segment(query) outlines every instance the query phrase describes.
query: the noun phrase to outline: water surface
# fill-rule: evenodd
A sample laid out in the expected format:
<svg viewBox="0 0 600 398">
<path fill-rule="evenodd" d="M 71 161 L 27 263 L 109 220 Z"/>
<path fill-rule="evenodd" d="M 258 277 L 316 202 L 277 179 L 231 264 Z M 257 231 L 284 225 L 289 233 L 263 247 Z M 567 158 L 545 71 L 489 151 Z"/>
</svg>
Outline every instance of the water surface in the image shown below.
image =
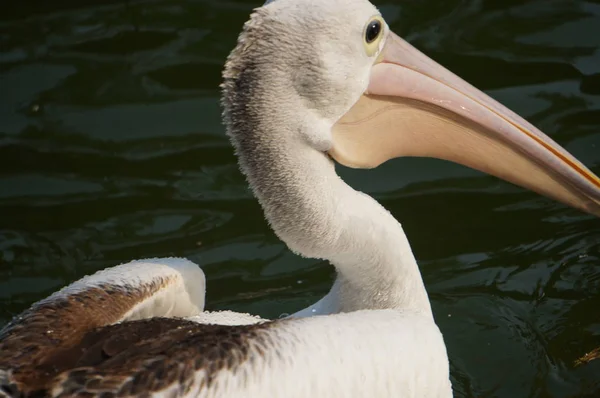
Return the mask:
<svg viewBox="0 0 600 398">
<path fill-rule="evenodd" d="M 208 276 L 208 308 L 247 311 L 271 318 L 300 309 L 324 295 L 332 282 L 333 270 L 327 263 L 294 257 L 270 230 L 237 168 L 233 152 L 223 133 L 218 102 L 221 67 L 250 11 L 258 2 L 235 0 L 86 1 L 65 0 L 50 2 L 26 0 L 0 6 L 0 326 L 31 304 L 68 283 L 97 270 L 137 258 L 160 256 L 184 256 L 200 264 Z M 466 168 L 430 159 L 399 159 L 372 171 L 338 170 L 350 184 L 375 196 L 402 222 L 420 264 L 437 319 L 448 346 L 456 397 L 578 397 L 600 395 L 600 360 L 576 368 L 573 361 L 600 344 L 600 220 Z M 492 1 L 456 0 L 386 1 L 377 2 L 393 29 L 435 59 L 523 115 L 600 174 L 600 2 L 573 0 Z"/>
</svg>

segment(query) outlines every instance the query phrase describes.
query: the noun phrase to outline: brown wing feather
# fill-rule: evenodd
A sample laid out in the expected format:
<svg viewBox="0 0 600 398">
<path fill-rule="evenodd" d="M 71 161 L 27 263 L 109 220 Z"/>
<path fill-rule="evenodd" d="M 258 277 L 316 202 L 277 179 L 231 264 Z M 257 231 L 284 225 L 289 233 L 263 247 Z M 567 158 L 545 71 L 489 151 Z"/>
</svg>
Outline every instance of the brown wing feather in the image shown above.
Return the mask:
<svg viewBox="0 0 600 398">
<path fill-rule="evenodd" d="M 200 388 L 209 388 L 217 372 L 226 368 L 234 371 L 241 364 L 250 359 L 251 340 L 257 345 L 262 346 L 267 335 L 261 332 L 273 326 L 273 321 L 260 324 L 235 326 L 205 325 L 181 319 L 165 318 L 153 318 L 96 328 L 88 332 L 78 343 L 47 357 L 45 361 L 31 368 L 27 384 L 19 383 L 21 396 L 53 396 L 53 390 L 59 397 L 68 396 L 120 396 L 142 395 L 149 392 L 161 390 L 172 385 L 177 385 L 177 395 L 188 393 L 193 385 L 195 372 L 201 369 L 206 372 Z"/>
<path fill-rule="evenodd" d="M 195 369 L 207 367 L 206 383 L 210 383 L 212 374 L 225 366 L 232 367 L 247 356 L 248 348 L 246 344 L 259 330 L 269 327 L 270 323 L 242 326 L 203 325 L 175 318 L 157 318 L 119 323 L 134 306 L 152 297 L 171 282 L 168 278 L 157 278 L 147 283 L 134 286 L 101 284 L 39 302 L 18 316 L 0 332 L 0 396 L 51 396 L 52 389 L 60 384 L 65 395 L 121 391 L 127 394 L 135 394 L 161 388 L 178 380 L 182 381 L 181 392 L 190 387 L 186 383 Z"/>
<path fill-rule="evenodd" d="M 150 283 L 137 287 L 102 284 L 78 292 L 39 302 L 15 318 L 4 328 L 0 331 L 0 371 L 11 371 L 13 379 L 26 385 L 38 383 L 48 378 L 56 369 L 52 358 L 59 356 L 74 344 L 78 343 L 92 329 L 112 324 L 121 320 L 124 314 L 141 301 L 158 291 L 170 281 L 166 279 L 158 278 Z M 49 366 L 53 372 L 47 371 Z"/>
</svg>

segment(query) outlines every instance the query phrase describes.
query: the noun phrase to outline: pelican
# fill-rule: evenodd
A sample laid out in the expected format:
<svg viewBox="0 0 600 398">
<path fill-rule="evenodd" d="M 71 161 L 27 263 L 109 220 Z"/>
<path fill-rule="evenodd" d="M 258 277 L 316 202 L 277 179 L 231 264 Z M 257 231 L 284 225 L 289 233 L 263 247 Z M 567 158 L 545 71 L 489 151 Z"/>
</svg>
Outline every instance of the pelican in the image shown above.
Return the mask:
<svg viewBox="0 0 600 398">
<path fill-rule="evenodd" d="M 198 265 L 179 258 L 138 260 L 111 268 L 83 278 L 38 302 L 12 320 L 0 333 L 0 396 L 109 397 L 138 395 L 164 397 L 452 397 L 448 357 L 442 334 L 436 325 L 421 274 L 400 223 L 373 198 L 350 187 L 335 173 L 334 162 L 351 167 L 371 168 L 398 156 L 430 156 L 454 161 L 496 176 L 595 215 L 600 215 L 600 179 L 570 154 L 528 122 L 439 65 L 391 32 L 378 10 L 366 0 L 274 0 L 253 11 L 224 67 L 222 90 L 223 120 L 242 169 L 274 232 L 295 254 L 329 260 L 338 273 L 330 292 L 317 303 L 285 319 L 267 320 L 246 314 L 204 312 L 205 277 Z"/>
</svg>

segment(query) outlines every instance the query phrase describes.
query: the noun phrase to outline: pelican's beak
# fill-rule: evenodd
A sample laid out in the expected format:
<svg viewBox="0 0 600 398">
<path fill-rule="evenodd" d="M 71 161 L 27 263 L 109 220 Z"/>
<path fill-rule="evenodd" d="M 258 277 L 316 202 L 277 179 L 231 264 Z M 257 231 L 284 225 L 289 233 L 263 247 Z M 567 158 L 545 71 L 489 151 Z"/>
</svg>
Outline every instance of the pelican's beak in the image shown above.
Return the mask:
<svg viewBox="0 0 600 398">
<path fill-rule="evenodd" d="M 373 66 L 367 91 L 346 115 L 337 122 L 333 129 L 333 147 L 329 154 L 340 163 L 351 167 L 372 168 L 392 158 L 403 156 L 433 157 L 453 161 L 490 174 L 588 212 L 600 216 L 600 179 L 564 149 L 528 122 L 432 60 L 390 31 L 377 64 Z"/>
</svg>

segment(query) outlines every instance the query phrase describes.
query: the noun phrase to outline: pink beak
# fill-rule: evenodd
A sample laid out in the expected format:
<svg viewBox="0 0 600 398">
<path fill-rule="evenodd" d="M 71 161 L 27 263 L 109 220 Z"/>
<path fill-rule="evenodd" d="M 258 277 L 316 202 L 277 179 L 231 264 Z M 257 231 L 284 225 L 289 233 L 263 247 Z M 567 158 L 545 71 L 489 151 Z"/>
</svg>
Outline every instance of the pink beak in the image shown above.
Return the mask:
<svg viewBox="0 0 600 398">
<path fill-rule="evenodd" d="M 433 157 L 453 161 L 498 177 L 600 217 L 600 179 L 564 149 L 530 123 L 435 62 L 390 31 L 378 62 L 373 66 L 367 92 L 333 128 L 334 145 L 330 155 L 345 166 L 366 168 L 375 167 L 392 158 L 404 156 Z"/>
</svg>

